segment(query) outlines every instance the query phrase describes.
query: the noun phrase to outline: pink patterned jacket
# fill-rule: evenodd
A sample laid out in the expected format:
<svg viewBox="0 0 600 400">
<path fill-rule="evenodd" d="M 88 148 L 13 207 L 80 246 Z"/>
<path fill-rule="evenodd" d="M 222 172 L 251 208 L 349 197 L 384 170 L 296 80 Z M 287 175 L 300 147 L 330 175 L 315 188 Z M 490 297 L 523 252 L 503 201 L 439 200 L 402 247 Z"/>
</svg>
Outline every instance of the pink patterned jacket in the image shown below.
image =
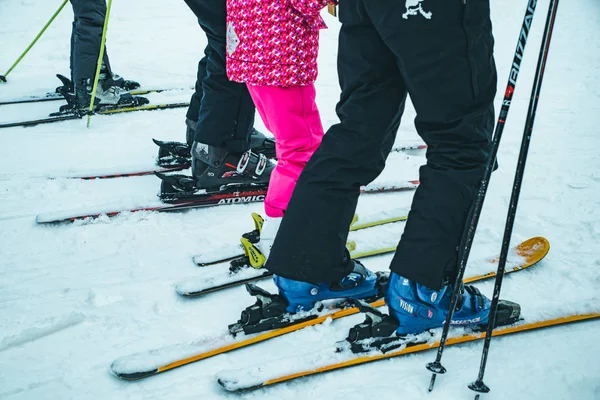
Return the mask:
<svg viewBox="0 0 600 400">
<path fill-rule="evenodd" d="M 328 0 L 227 0 L 227 72 L 229 80 L 255 85 L 277 86 L 284 87 L 312 84 L 317 78 L 317 63 L 319 30 L 326 28 L 319 11 L 327 5 Z"/>
</svg>

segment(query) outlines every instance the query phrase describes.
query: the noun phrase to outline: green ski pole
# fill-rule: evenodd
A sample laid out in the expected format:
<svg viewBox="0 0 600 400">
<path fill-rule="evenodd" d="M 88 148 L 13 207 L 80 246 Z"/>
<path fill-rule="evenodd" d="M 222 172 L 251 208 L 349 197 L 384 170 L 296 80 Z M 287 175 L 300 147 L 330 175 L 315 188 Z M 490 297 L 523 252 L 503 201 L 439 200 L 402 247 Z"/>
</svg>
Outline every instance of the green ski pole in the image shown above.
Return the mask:
<svg viewBox="0 0 600 400">
<path fill-rule="evenodd" d="M 7 82 L 6 76 L 10 73 L 25 56 L 29 51 L 35 44 L 50 25 L 62 10 L 65 6 L 68 0 L 64 0 L 61 5 L 42 29 L 31 43 L 14 63 L 4 75 L 0 75 L 0 81 Z"/>
<path fill-rule="evenodd" d="M 91 120 L 91 116 L 93 112 L 95 97 L 96 93 L 104 54 L 105 46 L 106 35 L 107 31 L 109 18 L 112 2 L 112 0 L 108 0 L 107 7 L 103 29 L 101 43 L 94 82 L 92 90 L 88 116 L 87 123 L 87 127 L 90 127 Z"/>
</svg>

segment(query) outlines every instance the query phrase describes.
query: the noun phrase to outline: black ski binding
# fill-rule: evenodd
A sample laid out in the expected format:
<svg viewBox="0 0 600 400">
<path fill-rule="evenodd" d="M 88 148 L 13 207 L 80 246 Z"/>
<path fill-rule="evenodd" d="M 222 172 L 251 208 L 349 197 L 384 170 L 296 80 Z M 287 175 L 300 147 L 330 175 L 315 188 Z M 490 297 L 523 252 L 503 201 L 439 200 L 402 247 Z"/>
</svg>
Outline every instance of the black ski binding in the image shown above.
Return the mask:
<svg viewBox="0 0 600 400">
<path fill-rule="evenodd" d="M 56 89 L 58 93 L 59 93 L 63 96 L 67 103 L 59 107 L 59 111 L 49 114 L 50 117 L 62 116 L 67 115 L 73 115 L 81 118 L 93 112 L 86 108 L 81 108 L 77 102 L 76 97 L 74 93 L 69 91 L 68 87 L 63 86 Z M 96 104 L 94 108 L 94 112 L 100 110 L 100 106 Z"/>
<path fill-rule="evenodd" d="M 171 141 L 163 141 L 152 139 L 153 141 L 159 148 L 157 164 L 162 167 L 167 167 L 175 165 L 191 165 L 191 160 L 190 147 L 187 143 Z"/>
<path fill-rule="evenodd" d="M 356 325 L 350 329 L 347 337 L 346 342 L 350 344 L 350 348 L 353 353 L 358 353 L 367 352 L 376 349 L 384 351 L 384 346 L 396 341 L 404 339 L 395 335 L 395 332 L 398 327 L 398 321 L 392 317 L 383 313 L 362 300 L 353 300 L 354 305 L 358 308 L 360 312 L 365 313 L 366 317 L 364 322 Z M 391 350 L 391 348 L 385 348 L 385 352 Z"/>
<path fill-rule="evenodd" d="M 506 300 L 499 299 L 498 304 L 497 308 L 494 329 L 501 326 L 511 325 L 521 320 L 521 309 L 520 304 Z M 489 325 L 485 325 L 480 325 L 472 329 L 475 331 L 485 331 Z"/>
<path fill-rule="evenodd" d="M 167 175 L 159 172 L 155 172 L 156 176 L 161 179 L 161 187 L 159 196 L 163 202 L 167 202 L 180 200 L 187 197 L 192 197 L 198 190 L 196 187 L 196 181 L 193 177 L 181 174 Z"/>
<path fill-rule="evenodd" d="M 251 267 L 250 261 L 249 257 L 245 255 L 230 261 L 230 266 L 229 268 L 230 274 L 235 274 L 247 268 Z"/>
<path fill-rule="evenodd" d="M 61 81 L 62 85 L 63 86 L 56 87 L 55 92 L 64 96 L 63 92 L 64 93 L 74 93 L 74 90 L 75 91 L 73 82 L 68 78 L 61 74 L 56 74 L 56 77 Z"/>
<path fill-rule="evenodd" d="M 237 323 L 229 325 L 229 332 L 234 336 L 241 332 L 249 334 L 285 327 L 316 318 L 316 314 L 310 314 L 304 317 L 300 317 L 286 312 L 288 302 L 282 296 L 272 294 L 255 285 L 247 283 L 246 288 L 250 295 L 256 297 L 256 303 L 242 311 L 241 316 Z"/>
<path fill-rule="evenodd" d="M 194 200 L 207 195 L 227 195 L 245 191 L 266 190 L 267 184 L 246 183 L 248 184 L 231 184 L 223 185 L 212 188 L 198 188 L 196 179 L 191 176 L 180 174 L 167 175 L 159 172 L 153 172 L 157 177 L 161 179 L 161 187 L 159 197 L 164 203 L 172 203 L 190 200 Z"/>
</svg>

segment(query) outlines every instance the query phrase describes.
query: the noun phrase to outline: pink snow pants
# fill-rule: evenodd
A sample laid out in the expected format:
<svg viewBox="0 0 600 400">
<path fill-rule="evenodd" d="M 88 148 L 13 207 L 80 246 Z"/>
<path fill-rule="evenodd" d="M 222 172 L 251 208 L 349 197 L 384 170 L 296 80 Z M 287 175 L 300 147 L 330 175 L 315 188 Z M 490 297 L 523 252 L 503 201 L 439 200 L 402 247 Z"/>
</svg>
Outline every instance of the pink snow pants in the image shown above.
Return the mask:
<svg viewBox="0 0 600 400">
<path fill-rule="evenodd" d="M 314 152 L 320 144 L 324 133 L 318 109 L 315 102 L 316 92 L 314 85 L 286 87 L 248 85 L 248 90 L 261 117 L 267 129 L 275 136 L 276 144 L 277 165 L 271 175 L 267 194 L 265 200 L 265 213 L 272 218 L 282 217 L 288 205 L 300 173 Z"/>
</svg>

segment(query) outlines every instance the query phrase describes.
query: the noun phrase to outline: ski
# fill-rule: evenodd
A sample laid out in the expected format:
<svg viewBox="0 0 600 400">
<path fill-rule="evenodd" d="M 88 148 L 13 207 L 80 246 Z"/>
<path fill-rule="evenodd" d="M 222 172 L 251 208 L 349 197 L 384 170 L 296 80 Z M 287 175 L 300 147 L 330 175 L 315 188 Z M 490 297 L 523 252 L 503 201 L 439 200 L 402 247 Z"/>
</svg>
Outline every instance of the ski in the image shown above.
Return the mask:
<svg viewBox="0 0 600 400">
<path fill-rule="evenodd" d="M 191 159 L 188 157 L 183 157 L 179 155 L 170 157 L 168 161 L 163 159 L 158 161 L 156 166 L 150 168 L 126 169 L 115 169 L 75 173 L 71 174 L 57 175 L 49 176 L 48 179 L 57 179 L 61 178 L 68 179 L 97 180 L 95 179 L 109 179 L 151 175 L 156 173 L 175 172 L 187 169 L 191 167 Z M 152 139 L 158 146 L 182 149 L 187 148 L 187 144 L 178 142 L 164 142 Z M 397 152 L 408 150 L 413 150 L 426 149 L 427 145 L 409 145 L 407 146 L 401 146 L 393 148 L 392 151 Z"/>
<path fill-rule="evenodd" d="M 187 280 L 176 285 L 175 289 L 178 294 L 185 297 L 197 297 L 222 290 L 243 285 L 247 283 L 255 282 L 272 276 L 272 273 L 263 268 L 255 268 L 246 266 L 240 270 L 233 273 L 230 269 L 218 271 L 214 271 L 217 273 L 207 274 L 197 279 Z M 373 249 L 366 251 L 351 251 L 350 256 L 354 259 L 362 259 L 379 255 L 392 253 L 396 250 L 396 246 L 383 248 Z M 236 262 L 237 258 L 230 261 Z"/>
<path fill-rule="evenodd" d="M 229 263 L 218 264 L 203 271 L 200 276 L 188 279 L 176 285 L 175 289 L 178 294 L 185 297 L 197 297 L 218 291 L 271 277 L 272 273 L 263 268 L 263 262 L 256 263 L 250 260 L 250 253 L 234 259 Z M 397 240 L 401 233 L 402 225 L 399 230 L 395 223 L 404 221 L 408 218 L 404 215 L 392 216 L 378 220 L 372 219 L 361 222 L 357 221 L 351 227 L 351 234 L 346 245 L 353 259 L 362 259 L 378 255 L 391 253 L 396 250 Z M 361 242 L 360 238 L 363 234 L 368 235 L 370 244 Z M 242 239 L 245 250 L 249 253 L 253 252 Z M 260 255 L 254 255 L 254 260 L 260 259 Z M 359 232 L 368 229 L 368 232 Z"/>
<path fill-rule="evenodd" d="M 114 210 L 115 209 L 74 210 L 59 212 L 52 212 L 39 214 L 36 218 L 38 224 L 74 221 L 88 219 L 94 219 L 105 215 L 109 217 L 113 217 L 125 213 L 130 213 L 146 211 L 167 212 L 178 211 L 196 208 L 215 206 L 225 204 L 242 204 L 263 201 L 266 194 L 266 188 L 257 188 L 259 189 L 244 190 L 235 192 L 223 193 L 208 193 L 191 200 L 170 203 L 156 202 L 148 205 L 126 209 Z"/>
<path fill-rule="evenodd" d="M 189 279 L 176 285 L 175 289 L 178 294 L 185 297 L 197 297 L 218 291 L 234 287 L 264 279 L 273 275 L 265 268 L 254 268 L 245 264 L 244 267 L 234 272 L 230 269 L 222 270 L 211 270 L 211 274 L 203 274 L 203 276 L 196 279 Z M 395 245 L 391 247 L 373 249 L 366 251 L 351 251 L 350 256 L 354 259 L 362 259 L 379 255 L 393 253 L 396 249 Z M 234 262 L 240 259 L 236 259 L 230 260 Z"/>
<path fill-rule="evenodd" d="M 191 164 L 190 146 L 187 143 L 171 141 L 167 142 L 153 139 L 154 143 L 160 148 L 159 154 L 162 153 L 164 157 L 159 157 L 158 160 L 157 165 L 164 167 L 170 166 L 168 167 L 176 166 L 180 164 Z M 427 149 L 428 146 L 424 144 L 416 144 L 412 145 L 396 146 L 391 149 L 391 152 L 398 152 L 414 150 L 420 150 Z"/>
<path fill-rule="evenodd" d="M 164 104 L 151 104 L 134 107 L 106 107 L 102 110 L 93 112 L 93 114 L 104 115 L 119 113 L 142 111 L 146 111 L 161 110 L 177 108 L 188 107 L 190 103 L 166 103 Z M 26 127 L 62 121 L 81 119 L 88 114 L 82 113 L 61 113 L 61 114 L 44 118 L 34 120 L 14 122 L 0 124 L 0 128 L 18 127 L 19 126 Z"/>
<path fill-rule="evenodd" d="M 255 389 L 300 378 L 368 363 L 437 348 L 441 343 L 426 333 L 419 335 L 415 342 L 404 339 L 400 339 L 398 344 L 399 348 L 388 352 L 374 351 L 363 355 L 353 353 L 347 349 L 340 350 L 339 346 L 333 349 L 329 348 L 309 355 L 281 359 L 266 365 L 245 369 L 222 371 L 217 374 L 218 383 L 227 391 L 238 392 Z M 530 322 L 526 320 L 494 329 L 493 336 L 503 336 L 560 326 L 577 322 L 594 320 L 600 318 L 600 313 L 580 314 L 569 315 L 553 319 L 546 319 Z M 446 342 L 446 346 L 471 342 L 483 339 L 486 332 L 459 333 L 464 330 L 456 329 Z"/>
<path fill-rule="evenodd" d="M 9 105 L 24 104 L 45 102 L 65 100 L 61 93 L 48 93 L 44 96 L 30 96 L 12 100 L 0 101 L 0 106 L 5 105 Z M 178 91 L 191 90 L 186 88 L 152 88 L 148 89 L 137 89 L 128 92 L 133 96 L 144 95 L 154 93 L 172 92 Z"/>
<path fill-rule="evenodd" d="M 320 324 L 329 319 L 333 320 L 356 314 L 360 311 L 356 307 L 337 309 L 329 308 L 311 313 L 300 313 L 296 320 L 291 320 L 289 325 L 281 328 L 250 334 L 241 333 L 234 335 L 228 332 L 220 336 L 184 344 L 175 345 L 122 357 L 114 361 L 111 365 L 111 372 L 117 377 L 127 380 L 136 380 L 162 373 L 173 369 L 221 354 L 258 343 L 302 329 L 309 326 Z M 525 241 L 514 248 L 511 254 L 510 267 L 504 272 L 508 274 L 523 270 L 536 264 L 544 258 L 550 249 L 548 241 L 542 237 L 535 237 Z M 491 271 L 486 273 L 478 274 L 465 279 L 465 283 L 473 283 L 495 277 L 495 272 Z M 379 307 L 384 305 L 384 300 L 380 299 L 371 303 L 371 307 Z M 496 257 L 487 263 L 494 263 L 498 261 Z M 223 382 L 230 382 L 224 378 Z"/>
<path fill-rule="evenodd" d="M 39 214 L 36 218 L 38 224 L 64 222 L 97 218 L 105 215 L 111 217 L 126 213 L 131 213 L 145 211 L 167 212 L 214 206 L 236 204 L 244 204 L 264 201 L 268 188 L 263 186 L 246 189 L 242 188 L 233 188 L 226 191 L 210 193 L 197 194 L 192 198 L 181 200 L 176 200 L 168 203 L 158 202 L 137 207 L 117 209 L 103 208 L 93 209 L 71 210 L 59 212 L 51 212 Z M 362 188 L 362 193 L 366 194 L 403 191 L 415 189 L 419 184 L 419 180 L 402 182 L 397 185 L 369 185 Z"/>
<path fill-rule="evenodd" d="M 52 176 L 48 176 L 48 179 L 75 179 L 86 180 L 109 179 L 152 175 L 156 173 L 176 172 L 190 167 L 190 165 L 183 164 L 169 167 L 156 167 L 153 169 L 145 169 L 141 168 L 128 170 L 126 169 L 98 171 L 92 172 L 85 172 Z"/>
<path fill-rule="evenodd" d="M 236 244 L 231 244 L 218 248 L 213 248 L 204 253 L 193 256 L 192 259 L 195 264 L 200 267 L 205 267 L 233 261 L 241 258 L 245 256 L 244 247 L 238 243 Z M 350 226 L 349 232 L 359 231 L 367 228 L 374 227 L 406 220 L 407 216 L 405 215 L 407 210 L 403 209 L 396 209 L 380 212 L 369 216 L 365 218 L 355 214 Z M 260 231 L 263 221 L 262 217 L 256 213 L 252 213 L 252 218 L 254 222 L 255 228 L 252 232 L 244 235 L 252 243 L 257 243 L 259 240 Z"/>
</svg>

